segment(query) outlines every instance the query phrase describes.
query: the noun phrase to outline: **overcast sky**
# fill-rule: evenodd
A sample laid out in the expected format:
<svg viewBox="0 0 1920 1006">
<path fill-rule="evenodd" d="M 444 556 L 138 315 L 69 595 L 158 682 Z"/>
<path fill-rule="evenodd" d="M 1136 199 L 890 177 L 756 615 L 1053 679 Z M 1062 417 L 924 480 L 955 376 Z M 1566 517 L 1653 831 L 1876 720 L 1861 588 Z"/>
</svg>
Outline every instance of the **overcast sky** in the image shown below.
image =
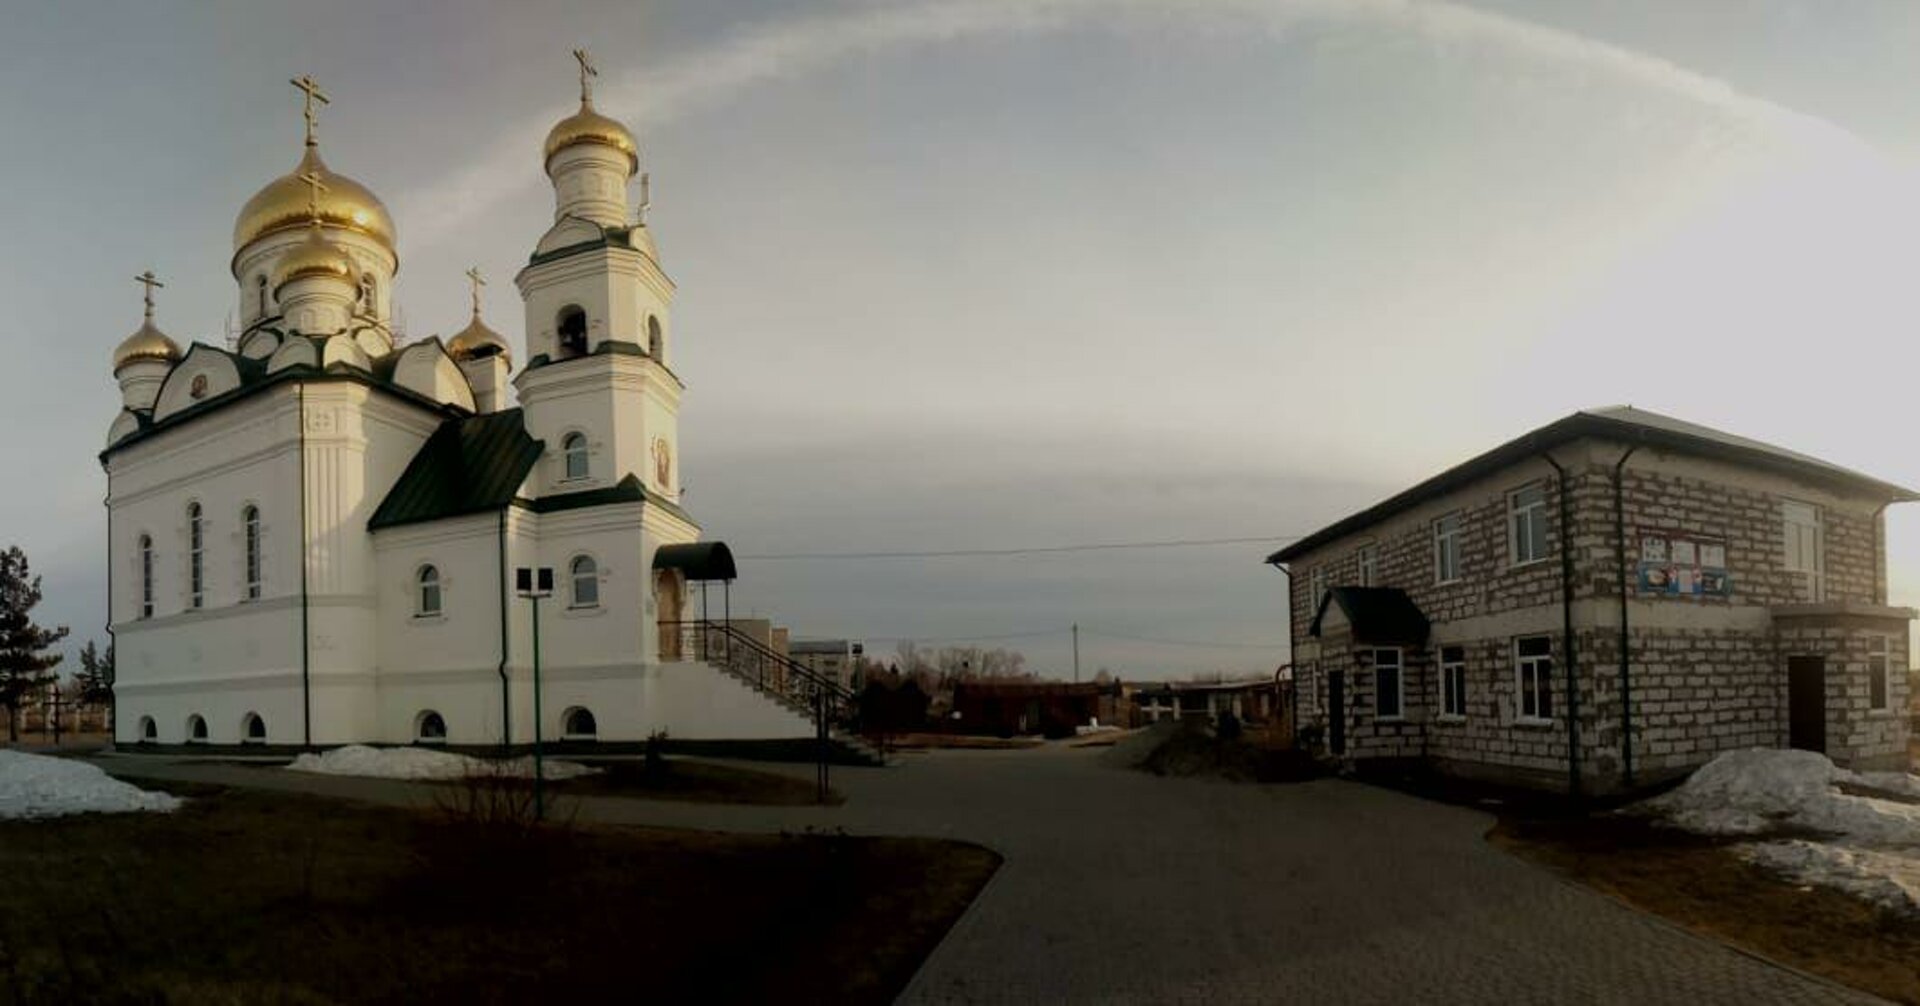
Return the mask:
<svg viewBox="0 0 1920 1006">
<path fill-rule="evenodd" d="M 18 542 L 47 579 L 46 617 L 104 639 L 104 478 L 95 458 L 117 404 L 109 352 L 139 321 L 139 270 L 161 273 L 160 325 L 178 339 L 220 340 L 232 303 L 230 227 L 242 201 L 297 160 L 301 119 L 289 76 L 312 73 L 334 100 L 321 119 L 327 161 L 380 194 L 399 226 L 398 302 L 412 337 L 463 326 L 468 265 L 490 274 L 489 321 L 520 344 L 523 319 L 509 281 L 552 214 L 538 145 L 576 95 L 570 48 L 587 44 L 603 70 L 599 108 L 636 128 L 654 184 L 653 228 L 675 282 L 686 506 L 743 557 L 734 610 L 772 616 L 805 636 L 938 640 L 1008 636 L 1043 673 L 1069 673 L 1068 625 L 1082 625 L 1082 665 L 1137 676 L 1269 670 L 1284 658 L 1284 585 L 1258 544 L 989 558 L 781 560 L 746 556 L 1297 536 L 1510 437 L 1582 407 L 1631 402 L 1920 486 L 1912 371 L 1920 303 L 1920 5 L 1901 0 L 1370 2 L 1366 0 L 931 0 L 916 2 L 320 3 L 267 14 L 252 4 L 14 3 L 0 38 L 0 452 L 0 543 Z M 1920 505 L 1889 512 L 1895 603 L 1920 604 Z"/>
</svg>

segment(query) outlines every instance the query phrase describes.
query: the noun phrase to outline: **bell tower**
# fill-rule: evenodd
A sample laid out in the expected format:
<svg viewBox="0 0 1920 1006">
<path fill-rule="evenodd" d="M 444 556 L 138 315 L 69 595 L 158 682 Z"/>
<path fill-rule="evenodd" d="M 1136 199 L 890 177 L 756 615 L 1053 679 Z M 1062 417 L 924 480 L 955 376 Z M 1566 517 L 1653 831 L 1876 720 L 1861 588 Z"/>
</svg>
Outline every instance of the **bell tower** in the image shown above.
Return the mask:
<svg viewBox="0 0 1920 1006">
<path fill-rule="evenodd" d="M 627 187 L 639 169 L 639 149 L 629 129 L 594 109 L 592 85 L 597 73 L 585 50 L 575 50 L 580 82 L 580 109 L 554 126 L 544 144 L 544 166 L 555 193 L 554 221 L 514 280 L 524 301 L 528 362 L 515 381 L 530 433 L 548 449 L 536 476 L 536 491 L 543 495 L 606 487 L 634 474 L 655 495 L 678 498 L 677 413 L 682 385 L 670 369 L 672 283 L 661 269 L 644 219 L 632 217 Z"/>
</svg>

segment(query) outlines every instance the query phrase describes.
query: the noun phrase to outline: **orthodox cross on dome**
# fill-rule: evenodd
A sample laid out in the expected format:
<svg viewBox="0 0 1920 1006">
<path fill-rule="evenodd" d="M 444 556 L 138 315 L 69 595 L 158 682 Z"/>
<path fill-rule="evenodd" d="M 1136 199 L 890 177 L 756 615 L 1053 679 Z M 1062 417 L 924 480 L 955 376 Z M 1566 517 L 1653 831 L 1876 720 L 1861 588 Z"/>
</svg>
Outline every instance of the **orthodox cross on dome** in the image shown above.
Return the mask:
<svg viewBox="0 0 1920 1006">
<path fill-rule="evenodd" d="M 304 93 L 303 116 L 305 120 L 305 144 L 309 147 L 316 146 L 316 118 L 315 103 L 316 99 L 322 105 L 330 103 L 328 98 L 320 91 L 319 86 L 308 74 L 300 77 L 291 79 L 290 83 Z"/>
<path fill-rule="evenodd" d="M 328 190 L 321 176 L 311 170 L 300 175 L 298 180 L 309 187 L 308 208 L 310 224 L 318 225 L 320 221 L 319 199 L 321 194 Z"/>
<path fill-rule="evenodd" d="M 472 313 L 474 318 L 479 319 L 481 312 L 481 287 L 487 284 L 476 266 L 467 270 L 465 274 L 469 280 L 472 303 Z"/>
<path fill-rule="evenodd" d="M 149 269 L 135 277 L 136 282 L 143 284 L 145 288 L 143 295 L 145 319 L 150 322 L 153 318 L 154 304 L 153 292 L 155 288 L 163 288 L 164 284 L 156 278 L 155 273 Z"/>
<path fill-rule="evenodd" d="M 598 77 L 598 70 L 591 64 L 589 54 L 585 48 L 572 50 L 572 54 L 579 64 L 579 71 L 581 91 L 581 101 L 583 105 L 591 105 L 591 77 Z"/>
</svg>

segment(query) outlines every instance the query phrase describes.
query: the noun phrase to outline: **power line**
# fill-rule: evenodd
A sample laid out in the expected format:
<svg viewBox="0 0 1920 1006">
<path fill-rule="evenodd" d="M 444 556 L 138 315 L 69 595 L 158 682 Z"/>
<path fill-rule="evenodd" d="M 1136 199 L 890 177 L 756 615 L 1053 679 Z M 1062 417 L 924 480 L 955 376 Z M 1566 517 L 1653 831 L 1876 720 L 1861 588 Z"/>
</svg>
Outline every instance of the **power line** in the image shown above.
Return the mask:
<svg viewBox="0 0 1920 1006">
<path fill-rule="evenodd" d="M 1084 633 L 1095 637 L 1143 643 L 1185 647 L 1208 648 L 1247 649 L 1269 651 L 1282 648 L 1286 644 L 1276 643 L 1234 643 L 1171 639 L 1131 635 L 1111 632 L 1095 628 L 1091 629 L 1082 628 Z"/>
<path fill-rule="evenodd" d="M 1120 550 L 1259 544 L 1276 544 L 1299 540 L 1303 535 L 1094 543 L 1050 546 L 911 551 L 830 552 L 766 554 L 743 554 L 737 558 L 763 561 L 798 560 L 846 560 L 924 558 L 991 557 Z"/>
</svg>

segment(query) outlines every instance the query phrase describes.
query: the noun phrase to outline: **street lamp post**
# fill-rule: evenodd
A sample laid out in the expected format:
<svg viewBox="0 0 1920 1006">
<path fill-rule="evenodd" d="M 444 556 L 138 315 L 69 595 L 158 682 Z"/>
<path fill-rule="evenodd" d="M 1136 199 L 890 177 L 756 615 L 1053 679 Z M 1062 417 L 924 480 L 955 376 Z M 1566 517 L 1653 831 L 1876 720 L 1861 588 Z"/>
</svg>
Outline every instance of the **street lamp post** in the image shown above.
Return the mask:
<svg viewBox="0 0 1920 1006">
<path fill-rule="evenodd" d="M 519 595 L 530 600 L 532 604 L 533 731 L 533 753 L 534 765 L 533 788 L 536 821 L 544 821 L 544 781 L 539 601 L 553 593 L 553 571 L 551 567 L 519 567 L 516 571 L 516 584 Z"/>
</svg>

